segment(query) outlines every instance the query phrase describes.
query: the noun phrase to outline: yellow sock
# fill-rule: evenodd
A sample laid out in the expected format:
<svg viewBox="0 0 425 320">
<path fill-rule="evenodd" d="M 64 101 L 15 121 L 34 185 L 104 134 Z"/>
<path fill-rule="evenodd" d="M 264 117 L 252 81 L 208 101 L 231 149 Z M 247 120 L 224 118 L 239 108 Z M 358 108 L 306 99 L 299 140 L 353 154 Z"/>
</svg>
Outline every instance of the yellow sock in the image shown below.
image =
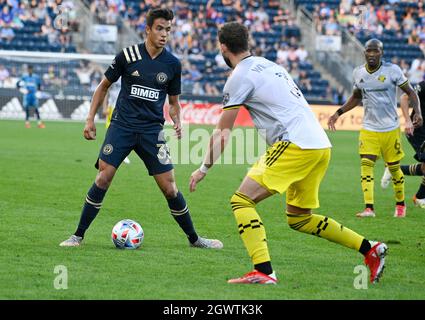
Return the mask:
<svg viewBox="0 0 425 320">
<path fill-rule="evenodd" d="M 361 245 L 364 237 L 358 234 L 350 229 L 343 226 L 331 218 L 320 215 L 314 214 L 295 215 L 287 212 L 287 222 L 292 229 L 302 232 L 322 237 L 328 240 L 359 251 Z"/>
<path fill-rule="evenodd" d="M 231 206 L 238 225 L 239 233 L 250 256 L 254 265 L 265 262 L 270 261 L 270 257 L 266 237 L 266 233 L 262 222 L 255 208 L 255 203 L 245 195 L 237 191 L 231 198 Z"/>
<path fill-rule="evenodd" d="M 361 158 L 361 184 L 364 197 L 364 203 L 373 205 L 374 203 L 374 171 L 373 173 L 375 163 L 374 161 L 367 158 Z"/>
<path fill-rule="evenodd" d="M 393 185 L 394 189 L 396 202 L 400 202 L 404 201 L 405 197 L 404 190 L 404 176 L 399 163 L 398 164 L 388 165 L 388 168 L 392 176 Z"/>
</svg>

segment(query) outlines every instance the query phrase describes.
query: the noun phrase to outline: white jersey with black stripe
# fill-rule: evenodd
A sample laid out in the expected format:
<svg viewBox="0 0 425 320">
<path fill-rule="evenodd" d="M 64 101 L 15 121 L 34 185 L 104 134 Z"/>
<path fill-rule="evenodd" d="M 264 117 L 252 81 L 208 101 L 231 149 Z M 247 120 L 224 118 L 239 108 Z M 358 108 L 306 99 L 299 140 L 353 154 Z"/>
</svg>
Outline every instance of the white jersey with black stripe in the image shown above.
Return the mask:
<svg viewBox="0 0 425 320">
<path fill-rule="evenodd" d="M 382 62 L 378 69 L 370 71 L 365 64 L 354 69 L 353 74 L 353 81 L 354 79 L 353 89 L 357 89 L 361 91 L 364 110 L 363 128 L 375 132 L 386 132 L 391 131 L 399 127 L 399 118 L 397 112 L 397 87 L 402 87 L 408 84 L 408 80 L 404 75 L 400 67 L 392 63 Z"/>
<path fill-rule="evenodd" d="M 262 57 L 250 56 L 239 62 L 228 79 L 224 87 L 223 110 L 245 106 L 249 112 L 256 127 L 260 133 L 264 133 L 266 142 L 270 145 L 278 141 L 289 141 L 304 149 L 322 149 L 331 147 L 331 144 L 325 132 L 304 97 L 302 93 L 286 70 L 281 66 Z"/>
</svg>

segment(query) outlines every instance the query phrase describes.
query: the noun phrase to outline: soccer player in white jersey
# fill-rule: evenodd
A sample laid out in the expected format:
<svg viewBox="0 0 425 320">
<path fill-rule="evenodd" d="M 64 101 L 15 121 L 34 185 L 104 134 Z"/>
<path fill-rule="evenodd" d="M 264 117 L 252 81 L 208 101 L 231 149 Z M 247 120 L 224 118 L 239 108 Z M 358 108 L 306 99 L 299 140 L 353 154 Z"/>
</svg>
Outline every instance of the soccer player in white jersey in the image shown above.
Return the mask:
<svg viewBox="0 0 425 320">
<path fill-rule="evenodd" d="M 371 39 L 365 43 L 365 55 L 366 63 L 354 69 L 353 73 L 354 83 L 352 94 L 345 104 L 340 108 L 329 118 L 328 125 L 330 130 L 335 130 L 335 124 L 340 115 L 354 108 L 362 102 L 364 109 L 363 127 L 360 132 L 359 139 L 359 152 L 361 159 L 361 184 L 364 197 L 365 208 L 363 212 L 357 213 L 357 217 L 375 217 L 374 206 L 374 166 L 378 157 L 382 155 L 392 177 L 396 203 L 394 217 L 405 217 L 406 211 L 404 189 L 404 176 L 400 166 L 400 161 L 404 156 L 401 144 L 401 138 L 399 120 L 397 112 L 396 89 L 400 88 L 408 95 L 410 104 L 416 112 L 413 121 L 415 127 L 421 126 L 423 122 L 419 107 L 418 97 L 399 67 L 394 64 L 382 61 L 383 49 L 382 42 L 377 39 Z"/>
<path fill-rule="evenodd" d="M 360 252 L 365 256 L 365 262 L 370 269 L 370 282 L 377 282 L 383 271 L 387 246 L 383 243 L 370 241 L 328 217 L 312 213 L 312 209 L 319 207 L 318 195 L 320 183 L 326 172 L 330 157 L 331 145 L 327 136 L 305 99 L 302 93 L 284 68 L 264 58 L 251 56 L 248 47 L 249 35 L 246 27 L 236 21 L 225 24 L 218 32 L 221 52 L 225 61 L 233 70 L 224 87 L 223 111 L 209 144 L 203 163 L 200 168 L 192 173 L 190 180 L 190 192 L 195 191 L 196 185 L 202 180 L 221 154 L 228 140 L 240 107 L 247 107 L 257 129 L 265 130 L 265 138 L 269 147 L 267 151 L 250 170 L 237 191 L 231 198 L 231 205 L 238 226 L 238 230 L 254 266 L 254 270 L 239 278 L 229 279 L 229 283 L 258 284 L 277 284 L 277 277 L 272 268 L 264 225 L 256 209 L 257 203 L 275 194 L 286 192 L 286 215 L 288 224 L 292 229 L 324 238 Z"/>
</svg>

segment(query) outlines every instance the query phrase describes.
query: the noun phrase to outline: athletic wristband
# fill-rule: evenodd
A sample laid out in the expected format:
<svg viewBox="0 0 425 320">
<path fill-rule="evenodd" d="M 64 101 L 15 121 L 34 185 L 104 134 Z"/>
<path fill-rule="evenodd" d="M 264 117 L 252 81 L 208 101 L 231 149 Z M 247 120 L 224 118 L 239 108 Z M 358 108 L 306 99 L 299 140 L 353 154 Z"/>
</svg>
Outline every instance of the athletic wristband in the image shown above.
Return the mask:
<svg viewBox="0 0 425 320">
<path fill-rule="evenodd" d="M 205 174 L 206 174 L 209 168 L 203 163 L 199 169 L 199 171 Z"/>
<path fill-rule="evenodd" d="M 341 109 L 343 108 L 339 108 L 336 112 L 338 116 L 340 116 L 345 112 Z"/>
</svg>

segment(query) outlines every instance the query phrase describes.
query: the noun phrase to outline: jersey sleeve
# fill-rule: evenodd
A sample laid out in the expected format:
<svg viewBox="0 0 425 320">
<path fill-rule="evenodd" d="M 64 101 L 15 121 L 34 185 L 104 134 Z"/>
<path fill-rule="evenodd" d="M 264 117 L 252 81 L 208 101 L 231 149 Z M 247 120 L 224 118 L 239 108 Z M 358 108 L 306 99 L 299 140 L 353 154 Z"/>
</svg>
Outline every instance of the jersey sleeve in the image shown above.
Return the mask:
<svg viewBox="0 0 425 320">
<path fill-rule="evenodd" d="M 167 91 L 167 94 L 173 96 L 180 95 L 181 93 L 181 79 L 182 69 L 180 61 L 179 60 L 176 64 L 174 77 L 170 80 Z"/>
<path fill-rule="evenodd" d="M 223 110 L 227 110 L 235 108 L 238 108 L 246 103 L 250 96 L 253 91 L 254 87 L 253 83 L 249 79 L 245 77 L 243 78 L 235 74 L 233 74 L 227 81 L 224 87 L 223 98 Z"/>
<path fill-rule="evenodd" d="M 114 59 L 111 64 L 105 72 L 104 74 L 107 79 L 111 82 L 113 83 L 117 81 L 124 72 L 125 68 L 126 61 L 125 58 L 123 51 L 121 51 Z"/>
<path fill-rule="evenodd" d="M 401 87 L 405 86 L 409 82 L 405 75 L 403 73 L 400 67 L 396 65 L 393 65 L 393 73 L 392 75 L 393 79 L 392 79 L 395 84 L 399 87 Z"/>
</svg>

